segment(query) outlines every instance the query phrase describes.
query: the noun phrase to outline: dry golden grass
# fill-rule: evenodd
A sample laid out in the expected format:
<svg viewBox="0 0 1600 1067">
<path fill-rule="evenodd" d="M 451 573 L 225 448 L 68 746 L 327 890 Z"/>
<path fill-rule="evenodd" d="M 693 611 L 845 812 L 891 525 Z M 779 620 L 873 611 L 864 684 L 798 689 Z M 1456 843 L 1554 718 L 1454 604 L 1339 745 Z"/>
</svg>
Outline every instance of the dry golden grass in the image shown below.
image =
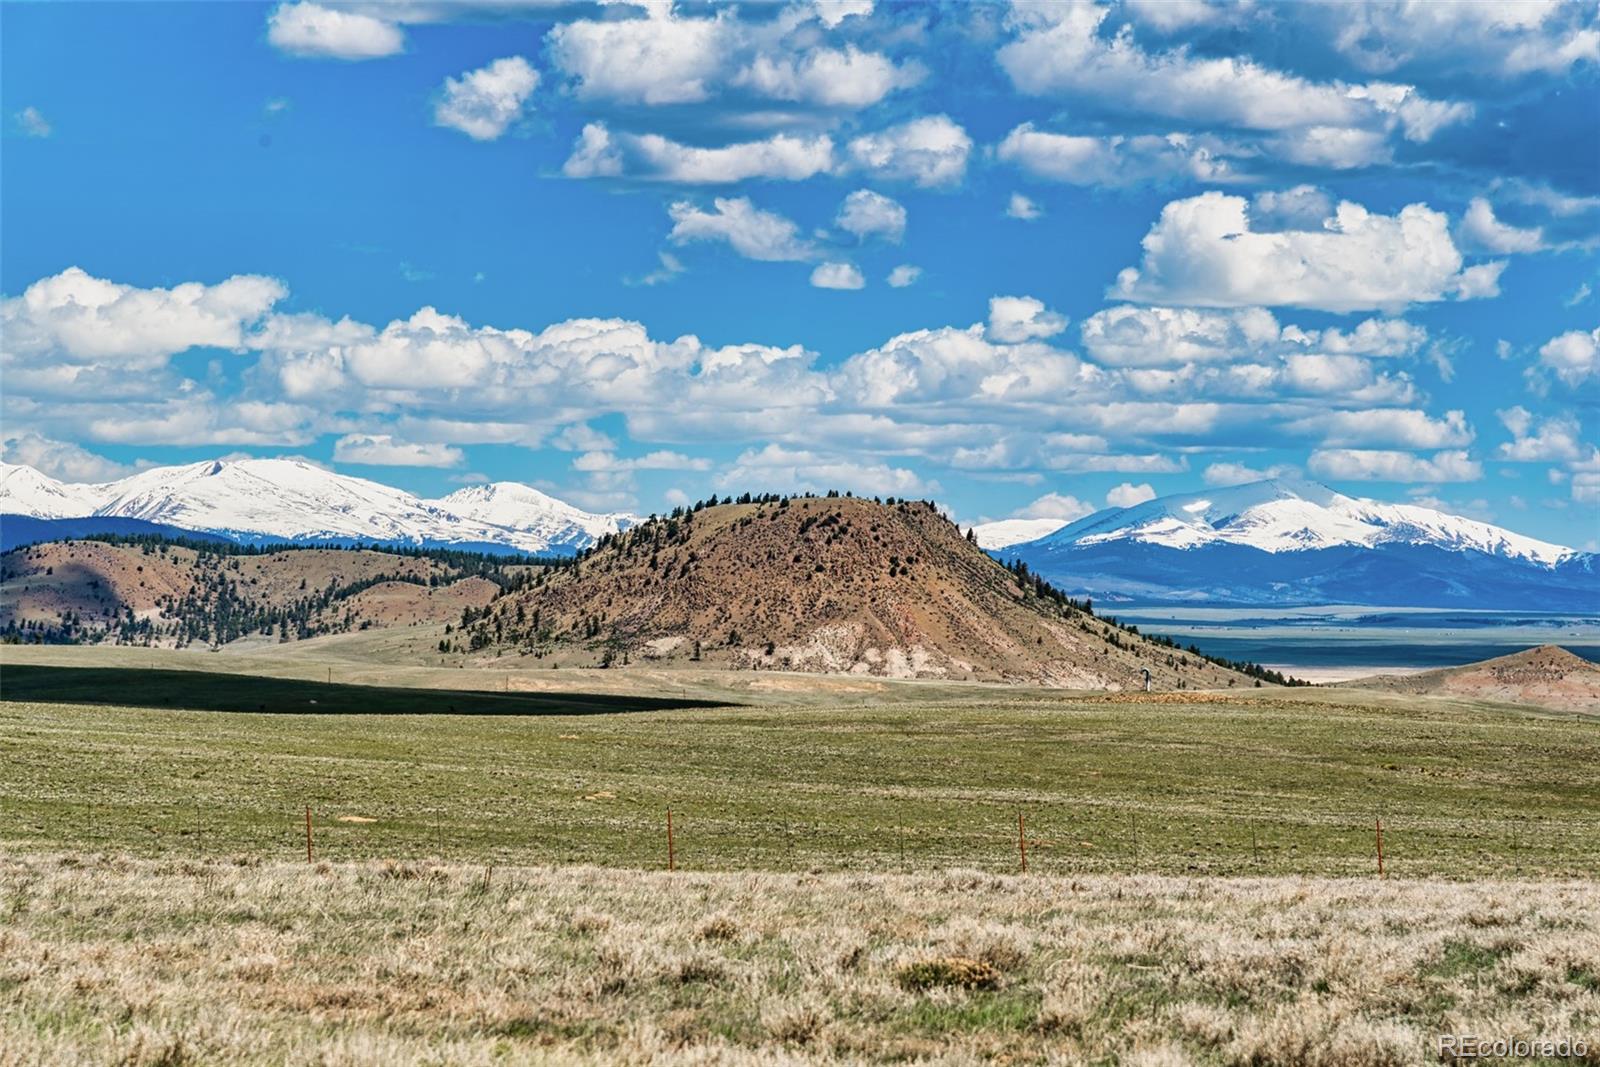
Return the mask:
<svg viewBox="0 0 1600 1067">
<path fill-rule="evenodd" d="M 1324 879 L 1193 879 L 1150 876 L 1004 877 L 962 870 L 922 876 L 643 873 L 582 867 L 494 869 L 383 864 L 263 865 L 34 854 L 0 860 L 0 1064 L 782 1063 L 851 1062 L 1370 1065 L 1435 1061 L 1439 1033 L 1590 1039 L 1589 1064 L 1600 1062 L 1600 888 L 1593 881 L 1452 883 Z"/>
</svg>

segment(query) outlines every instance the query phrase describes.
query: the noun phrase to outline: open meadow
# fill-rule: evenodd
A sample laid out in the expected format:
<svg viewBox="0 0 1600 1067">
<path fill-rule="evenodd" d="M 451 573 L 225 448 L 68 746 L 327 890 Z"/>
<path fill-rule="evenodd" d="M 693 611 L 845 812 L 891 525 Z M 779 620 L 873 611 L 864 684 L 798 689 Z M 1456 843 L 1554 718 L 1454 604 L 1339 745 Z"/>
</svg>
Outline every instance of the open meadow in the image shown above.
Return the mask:
<svg viewBox="0 0 1600 1067">
<path fill-rule="evenodd" d="M 917 875 L 643 872 L 582 867 L 510 869 L 379 862 L 321 865 L 100 858 L 73 853 L 0 860 L 0 1063 L 21 1065 L 654 1063 L 771 1064 L 808 1062 L 1234 1064 L 1366 1067 L 1437 1061 L 1437 1035 L 1592 1037 L 1600 1020 L 1600 899 L 1592 883 L 1049 875 L 1003 876 L 963 869 Z"/>
<path fill-rule="evenodd" d="M 327 683 L 324 663 L 299 663 L 299 677 L 240 676 L 193 669 L 127 673 L 130 650 L 12 650 L 0 692 L 1 836 L 12 848 L 110 850 L 142 855 L 286 860 L 304 852 L 304 807 L 311 806 L 318 858 L 659 867 L 666 863 L 665 811 L 673 809 L 677 862 L 699 869 L 920 871 L 959 865 L 1006 872 L 1019 866 L 1018 816 L 1022 814 L 1032 869 L 1045 872 L 1361 875 L 1376 871 L 1375 820 L 1384 819 L 1387 871 L 1422 878 L 1600 875 L 1600 721 L 1497 707 L 1339 690 L 1265 690 L 1234 694 L 1107 694 L 706 671 L 669 686 L 629 672 L 388 671 L 384 688 Z M 223 658 L 167 653 L 152 663 L 228 666 Z"/>
<path fill-rule="evenodd" d="M 1436 1060 L 1439 1034 L 1588 1038 L 1600 1050 L 1600 722 L 1588 717 L 1379 692 L 1267 689 L 1225 694 L 1093 694 L 977 685 L 725 672 L 494 670 L 392 667 L 338 639 L 296 655 L 230 656 L 109 649 L 7 648 L 0 702 L 0 1064 L 783 1062 L 1405 1064 Z M 1386 880 L 1376 878 L 1376 819 L 1382 818 Z M 306 862 L 305 808 L 312 809 L 314 860 Z"/>
</svg>

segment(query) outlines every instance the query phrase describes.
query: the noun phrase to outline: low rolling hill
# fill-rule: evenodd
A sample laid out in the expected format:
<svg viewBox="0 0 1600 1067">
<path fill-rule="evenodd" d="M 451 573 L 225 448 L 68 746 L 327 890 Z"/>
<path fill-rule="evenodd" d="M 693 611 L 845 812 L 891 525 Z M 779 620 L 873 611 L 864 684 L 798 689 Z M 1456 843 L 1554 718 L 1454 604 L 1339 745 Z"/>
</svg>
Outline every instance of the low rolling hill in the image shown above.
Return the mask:
<svg viewBox="0 0 1600 1067">
<path fill-rule="evenodd" d="M 219 645 L 251 637 L 281 641 L 366 628 L 442 623 L 489 604 L 527 566 L 503 565 L 468 556 L 399 554 L 372 550 L 298 549 L 258 553 L 161 542 L 121 543 L 94 540 L 50 542 L 0 554 L 0 635 L 9 640 L 55 642 L 110 642 L 170 646 Z"/>
<path fill-rule="evenodd" d="M 1555 710 L 1600 714 L 1600 666 L 1557 646 L 1549 645 L 1462 666 L 1407 675 L 1383 675 L 1342 684 L 1354 688 L 1376 689 L 1399 693 L 1441 696 L 1532 705 Z"/>
<path fill-rule="evenodd" d="M 566 664 L 615 666 L 643 661 L 708 661 L 736 668 L 1031 682 L 1072 688 L 1141 689 L 1148 669 L 1155 689 L 1216 688 L 1254 684 L 1253 678 L 1109 624 L 995 562 L 927 501 L 881 503 L 848 497 L 796 498 L 699 506 L 604 539 L 575 566 L 548 573 L 497 601 L 455 638 L 454 650 L 491 655 L 519 652 Z"/>
</svg>

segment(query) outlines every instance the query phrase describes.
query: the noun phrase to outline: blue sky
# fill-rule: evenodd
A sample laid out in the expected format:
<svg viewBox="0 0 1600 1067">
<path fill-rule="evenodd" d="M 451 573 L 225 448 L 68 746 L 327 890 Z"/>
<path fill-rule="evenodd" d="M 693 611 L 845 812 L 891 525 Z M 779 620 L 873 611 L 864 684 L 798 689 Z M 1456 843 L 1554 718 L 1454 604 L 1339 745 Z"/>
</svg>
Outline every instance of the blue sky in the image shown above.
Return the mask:
<svg viewBox="0 0 1600 1067">
<path fill-rule="evenodd" d="M 483 478 L 525 480 L 589 508 L 654 511 L 717 491 L 847 488 L 863 494 L 937 496 L 962 519 L 1056 516 L 1275 473 L 1303 474 L 1359 496 L 1429 503 L 1563 543 L 1594 548 L 1600 499 L 1600 271 L 1600 20 L 1592 3 L 1219 6 L 1196 0 L 1114 5 L 663 5 L 499 3 L 4 5 L 0 219 L 4 457 L 77 481 L 222 454 L 297 455 L 431 495 Z"/>
</svg>

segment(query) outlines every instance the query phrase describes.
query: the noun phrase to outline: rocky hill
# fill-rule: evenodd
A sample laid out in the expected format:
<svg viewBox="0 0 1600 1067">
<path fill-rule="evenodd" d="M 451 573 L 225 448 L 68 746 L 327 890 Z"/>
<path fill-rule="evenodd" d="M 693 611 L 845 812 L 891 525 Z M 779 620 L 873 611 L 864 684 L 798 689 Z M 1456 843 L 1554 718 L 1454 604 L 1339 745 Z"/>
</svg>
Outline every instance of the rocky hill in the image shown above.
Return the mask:
<svg viewBox="0 0 1600 1067">
<path fill-rule="evenodd" d="M 1552 644 L 1517 653 L 1457 667 L 1400 676 L 1380 676 L 1341 684 L 1359 688 L 1525 704 L 1557 710 L 1600 714 L 1600 666 Z"/>
<path fill-rule="evenodd" d="M 465 610 L 482 608 L 530 569 L 463 556 L 398 554 L 371 550 L 297 549 L 262 553 L 158 542 L 122 543 L 87 541 L 52 542 L 0 554 L 0 640 L 55 642 L 107 642 L 172 646 L 224 644 L 244 638 L 288 640 L 378 626 L 402 626 L 459 620 Z"/>
<path fill-rule="evenodd" d="M 1024 681 L 1074 688 L 1141 689 L 1146 668 L 1157 690 L 1255 685 L 1255 679 L 1115 626 L 1051 594 L 1047 586 L 996 562 L 926 501 L 888 503 L 831 497 L 766 499 L 698 506 L 606 538 L 572 567 L 548 571 L 527 587 L 503 596 L 455 638 L 462 652 L 499 655 L 514 651 L 567 664 L 618 666 L 645 661 L 703 661 L 739 668 Z"/>
</svg>

